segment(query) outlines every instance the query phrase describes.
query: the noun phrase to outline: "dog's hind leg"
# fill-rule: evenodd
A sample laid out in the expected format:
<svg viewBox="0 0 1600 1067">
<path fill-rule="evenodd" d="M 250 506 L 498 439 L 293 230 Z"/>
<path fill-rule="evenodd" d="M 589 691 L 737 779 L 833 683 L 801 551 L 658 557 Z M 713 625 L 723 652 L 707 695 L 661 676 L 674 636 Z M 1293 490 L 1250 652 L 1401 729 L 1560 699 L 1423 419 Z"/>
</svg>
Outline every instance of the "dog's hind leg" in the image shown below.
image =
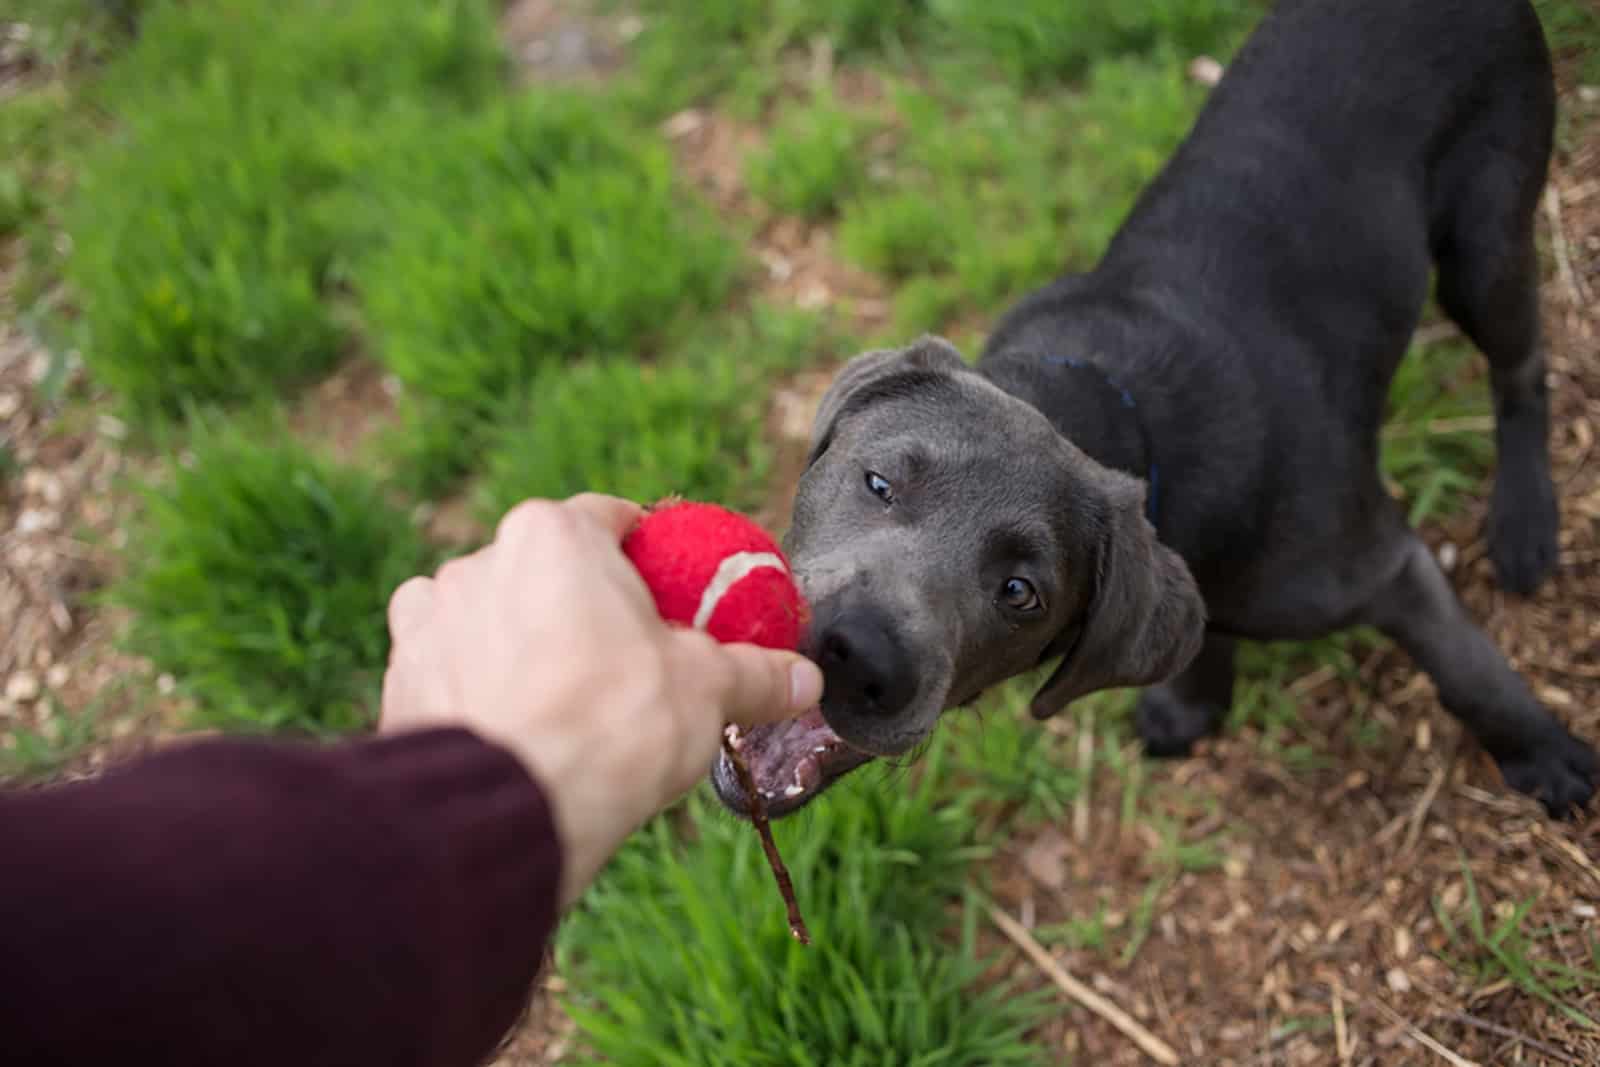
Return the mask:
<svg viewBox="0 0 1600 1067">
<path fill-rule="evenodd" d="M 1548 142 L 1541 139 L 1538 111 L 1530 106 L 1488 123 L 1489 131 L 1456 147 L 1440 167 L 1439 180 L 1446 217 L 1434 225 L 1439 304 L 1485 355 L 1490 366 L 1495 409 L 1497 464 L 1487 531 L 1489 553 L 1502 586 L 1521 595 L 1532 593 L 1553 568 L 1557 556 L 1558 508 L 1550 471 L 1548 401 L 1539 316 L 1539 271 L 1533 233 L 1536 208 L 1544 182 Z M 1514 156 L 1496 139 L 1505 137 L 1520 143 Z"/>
<path fill-rule="evenodd" d="M 1508 786 L 1539 799 L 1552 815 L 1565 816 L 1585 807 L 1600 781 L 1600 761 L 1591 747 L 1569 733 L 1539 702 L 1484 631 L 1472 621 L 1424 544 L 1407 531 L 1404 546 L 1398 549 L 1398 570 L 1363 613 L 1363 619 L 1397 642 L 1434 681 L 1443 707 L 1463 723 L 1496 761 Z"/>
<path fill-rule="evenodd" d="M 1166 684 L 1149 688 L 1141 694 L 1136 711 L 1137 730 L 1147 752 L 1155 757 L 1187 756 L 1197 740 L 1220 730 L 1232 702 L 1235 668 L 1235 641 L 1228 637 L 1208 632 L 1201 650 L 1186 670 Z"/>
</svg>

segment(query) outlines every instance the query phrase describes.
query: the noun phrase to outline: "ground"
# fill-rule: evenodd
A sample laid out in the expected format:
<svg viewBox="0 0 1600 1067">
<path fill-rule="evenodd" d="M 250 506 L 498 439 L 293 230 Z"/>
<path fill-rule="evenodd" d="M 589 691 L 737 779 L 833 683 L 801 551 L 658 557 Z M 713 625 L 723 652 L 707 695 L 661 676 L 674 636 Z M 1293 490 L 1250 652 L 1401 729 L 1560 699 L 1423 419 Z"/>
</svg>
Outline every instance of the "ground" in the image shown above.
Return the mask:
<svg viewBox="0 0 1600 1067">
<path fill-rule="evenodd" d="M 1063 821 L 1009 826 L 981 874 L 995 902 L 1048 944 L 1059 963 L 1175 1048 L 1185 1064 L 1600 1064 L 1600 999 L 1600 965 L 1600 813 L 1560 825 L 1504 790 L 1490 762 L 1440 709 L 1430 684 L 1391 646 L 1356 647 L 1351 670 L 1314 667 L 1282 683 L 1301 710 L 1289 744 L 1248 722 L 1182 762 L 1142 764 L 1132 777 L 1100 776 Z M 114 573 L 130 501 L 118 476 L 139 458 L 124 454 L 125 428 L 108 412 L 55 405 L 52 381 L 82 373 L 53 363 L 0 301 L 0 415 L 19 474 L 0 492 L 1 754 L 24 752 L 64 775 L 86 774 L 164 740 L 177 721 L 169 684 L 123 685 L 149 669 L 115 648 L 118 619 L 93 599 Z M 1467 605 L 1544 699 L 1579 735 L 1600 740 L 1600 305 L 1600 91 L 1575 84 L 1567 74 L 1562 98 L 1572 120 L 1542 216 L 1554 464 L 1563 513 L 1559 570 L 1531 600 L 1498 590 L 1482 542 L 1486 484 L 1463 511 L 1424 530 Z M 684 171 L 724 212 L 751 223 L 768 297 L 812 308 L 838 304 L 863 335 L 887 321 L 887 286 L 835 254 L 833 227 L 768 212 L 746 193 L 738 160 L 765 135 L 761 124 L 702 107 L 678 112 L 662 126 Z M 625 17 L 577 16 L 559 3 L 526 0 L 508 10 L 505 31 L 532 78 L 601 78 L 623 61 L 633 28 Z M 778 455 L 762 520 L 781 529 L 813 409 L 830 375 L 825 366 L 775 385 L 767 423 Z M 392 403 L 382 377 L 358 362 L 313 393 L 301 418 L 355 435 Z M 1147 1062 L 1119 1029 L 1063 997 L 1059 1019 L 1031 1036 L 1079 1062 L 1114 1065 Z M 557 1002 L 565 978 L 552 972 L 499 1062 L 506 1067 L 559 1063 L 574 1033 Z M 1085 716 L 1048 723 L 1064 759 L 1119 743 L 1104 724 Z M 1041 989 L 1051 980 L 994 927 L 984 933 L 1004 970 Z M 1131 791 L 1157 818 L 1125 821 Z M 0 300 L 8 298 L 14 262 L 0 257 Z M 841 94 L 871 92 L 851 82 Z"/>
</svg>

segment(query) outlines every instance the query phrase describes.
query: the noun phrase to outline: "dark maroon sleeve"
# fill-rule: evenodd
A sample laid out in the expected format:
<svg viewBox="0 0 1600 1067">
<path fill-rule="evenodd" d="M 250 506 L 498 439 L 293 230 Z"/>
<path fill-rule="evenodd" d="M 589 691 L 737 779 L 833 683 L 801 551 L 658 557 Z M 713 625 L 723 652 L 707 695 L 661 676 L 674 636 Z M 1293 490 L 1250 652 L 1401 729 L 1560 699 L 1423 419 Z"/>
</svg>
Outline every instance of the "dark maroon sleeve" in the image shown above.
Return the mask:
<svg viewBox="0 0 1600 1067">
<path fill-rule="evenodd" d="M 83 783 L 0 796 L 0 1060 L 21 1064 L 159 1063 L 273 1067 L 370 1064 L 466 1067 L 489 1055 L 524 1006 L 557 912 L 561 853 L 546 800 L 517 759 L 463 730 L 434 731 L 320 747 L 227 740 L 194 743 Z"/>
</svg>

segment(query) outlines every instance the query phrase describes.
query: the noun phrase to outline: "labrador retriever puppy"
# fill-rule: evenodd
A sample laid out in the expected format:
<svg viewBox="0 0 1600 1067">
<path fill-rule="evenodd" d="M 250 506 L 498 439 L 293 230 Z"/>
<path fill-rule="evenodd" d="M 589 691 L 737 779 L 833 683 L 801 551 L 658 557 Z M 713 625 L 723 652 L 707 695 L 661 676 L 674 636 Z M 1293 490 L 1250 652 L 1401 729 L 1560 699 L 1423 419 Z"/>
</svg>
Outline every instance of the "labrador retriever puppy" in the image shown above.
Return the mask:
<svg viewBox="0 0 1600 1067">
<path fill-rule="evenodd" d="M 905 753 L 928 737 L 943 711 L 1059 656 L 1060 663 L 1031 703 L 1040 719 L 1099 689 L 1142 686 L 1136 725 L 1149 753 L 1178 756 L 1222 724 L 1233 695 L 1235 640 L 1311 639 L 1356 624 L 1372 625 L 1399 644 L 1436 683 L 1440 699 L 1496 760 L 1506 783 L 1561 816 L 1581 809 L 1595 792 L 1600 760 L 1546 710 L 1466 611 L 1379 476 L 1379 438 L 1389 383 L 1417 325 L 1436 269 L 1438 302 L 1489 360 L 1499 454 L 1486 538 L 1500 583 L 1517 594 L 1534 591 L 1556 562 L 1558 513 L 1551 475 L 1533 224 L 1551 149 L 1555 90 L 1538 16 L 1525 0 L 1285 0 L 1255 30 L 1175 155 L 1141 197 L 1097 266 L 1028 294 L 1000 320 L 975 367 L 938 337 L 855 358 L 822 401 L 785 545 L 814 611 L 805 649 L 826 671 L 826 699 L 813 714 L 737 738 L 772 815 L 794 811 L 869 758 Z M 724 757 L 711 774 L 720 798 L 737 813 L 750 806 Z"/>
</svg>

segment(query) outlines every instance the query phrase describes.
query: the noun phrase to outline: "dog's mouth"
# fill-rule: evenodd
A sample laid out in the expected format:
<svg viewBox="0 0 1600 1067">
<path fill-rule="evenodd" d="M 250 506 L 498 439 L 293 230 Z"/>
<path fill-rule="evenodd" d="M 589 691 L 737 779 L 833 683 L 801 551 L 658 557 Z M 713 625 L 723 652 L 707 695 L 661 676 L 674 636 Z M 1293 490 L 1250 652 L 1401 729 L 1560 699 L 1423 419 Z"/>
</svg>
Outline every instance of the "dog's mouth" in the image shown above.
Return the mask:
<svg viewBox="0 0 1600 1067">
<path fill-rule="evenodd" d="M 744 761 L 769 817 L 780 817 L 799 809 L 838 779 L 873 758 L 847 744 L 827 725 L 818 706 L 796 718 L 778 723 L 744 729 L 731 725 L 726 728 L 726 738 Z M 720 750 L 710 776 L 720 800 L 736 813 L 748 817 L 752 811 L 750 800 L 726 752 Z"/>
</svg>

